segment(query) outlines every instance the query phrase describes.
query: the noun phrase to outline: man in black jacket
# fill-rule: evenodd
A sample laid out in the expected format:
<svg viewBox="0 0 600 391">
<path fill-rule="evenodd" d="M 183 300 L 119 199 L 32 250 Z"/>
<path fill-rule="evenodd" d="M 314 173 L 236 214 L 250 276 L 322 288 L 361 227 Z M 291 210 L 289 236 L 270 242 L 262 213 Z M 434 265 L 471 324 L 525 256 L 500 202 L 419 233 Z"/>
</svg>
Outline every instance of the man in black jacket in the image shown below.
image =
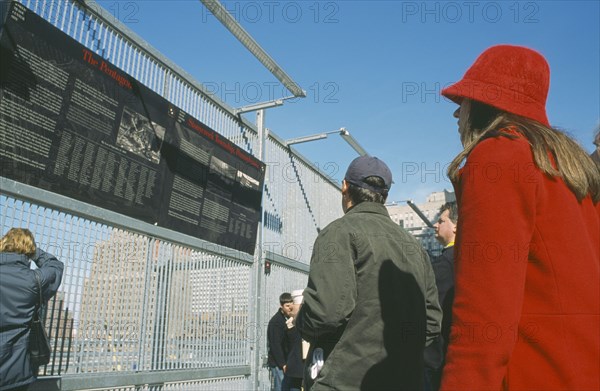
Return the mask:
<svg viewBox="0 0 600 391">
<path fill-rule="evenodd" d="M 441 254 L 432 261 L 432 265 L 435 276 L 439 302 L 442 308 L 443 316 L 441 335 L 437 340 L 426 348 L 425 353 L 425 391 L 438 391 L 440 384 L 441 374 L 449 340 L 450 329 L 452 318 L 452 307 L 454 296 L 454 244 L 456 233 L 456 228 L 458 217 L 458 212 L 456 202 L 448 202 L 440 207 L 439 217 L 434 226 L 436 238 L 444 247 Z"/>
<path fill-rule="evenodd" d="M 280 303 L 280 307 L 269 322 L 267 330 L 268 354 L 268 362 L 272 377 L 272 391 L 281 391 L 281 387 L 289 351 L 286 333 L 287 328 L 286 321 L 291 315 L 293 307 L 293 302 L 291 294 L 286 292 L 281 294 L 279 299 Z"/>
</svg>

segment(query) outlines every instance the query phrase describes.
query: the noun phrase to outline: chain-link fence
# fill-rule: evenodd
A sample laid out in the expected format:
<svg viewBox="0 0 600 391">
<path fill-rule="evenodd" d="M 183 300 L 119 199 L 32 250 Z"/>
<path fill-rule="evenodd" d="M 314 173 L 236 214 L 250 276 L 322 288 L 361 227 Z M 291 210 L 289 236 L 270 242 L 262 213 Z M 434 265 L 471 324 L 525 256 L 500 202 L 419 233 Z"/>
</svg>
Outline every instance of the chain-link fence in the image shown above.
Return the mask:
<svg viewBox="0 0 600 391">
<path fill-rule="evenodd" d="M 258 250 L 254 257 L 177 232 L 149 224 L 120 214 L 2 177 L 0 203 L 2 234 L 12 227 L 25 227 L 32 231 L 40 247 L 57 256 L 66 266 L 59 293 L 48 303 L 46 322 L 53 349 L 51 362 L 40 370 L 40 375 L 59 379 L 62 389 L 182 390 L 191 389 L 240 390 L 269 389 L 268 371 L 262 368 L 262 359 L 266 354 L 266 325 L 277 308 L 279 294 L 306 286 L 309 258 L 318 230 L 340 215 L 339 186 L 305 159 L 288 148 L 274 132 L 262 140 L 255 125 L 236 115 L 233 109 L 209 94 L 183 70 L 160 54 L 95 2 L 64 1 L 20 1 L 28 8 L 96 54 L 115 65 L 153 91 L 230 140 L 243 150 L 263 159 L 267 165 L 263 195 L 263 210 Z M 270 274 L 264 274 L 264 262 L 271 262 Z"/>
</svg>

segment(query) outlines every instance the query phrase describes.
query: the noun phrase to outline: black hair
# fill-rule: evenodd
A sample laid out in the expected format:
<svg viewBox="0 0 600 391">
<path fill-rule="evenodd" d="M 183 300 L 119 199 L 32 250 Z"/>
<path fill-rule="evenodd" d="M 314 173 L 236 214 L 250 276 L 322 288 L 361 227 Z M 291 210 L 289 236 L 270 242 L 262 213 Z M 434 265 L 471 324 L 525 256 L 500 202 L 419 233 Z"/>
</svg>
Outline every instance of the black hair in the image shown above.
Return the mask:
<svg viewBox="0 0 600 391">
<path fill-rule="evenodd" d="M 282 293 L 279 298 L 280 304 L 281 305 L 288 303 L 292 303 L 293 301 L 293 299 L 290 293 L 286 292 L 284 293 Z"/>
<path fill-rule="evenodd" d="M 362 202 L 374 202 L 384 204 L 387 198 L 388 192 L 386 188 L 385 182 L 380 176 L 370 176 L 364 179 L 365 183 L 371 186 L 382 189 L 381 192 L 377 192 L 354 185 L 348 182 L 346 182 L 348 186 L 348 195 L 354 206 Z"/>
<path fill-rule="evenodd" d="M 450 202 L 447 202 L 440 207 L 439 212 L 440 216 L 444 211 L 448 210 L 449 212 L 449 218 L 452 222 L 453 224 L 457 224 L 458 216 L 458 212 L 457 203 L 454 201 Z"/>
</svg>

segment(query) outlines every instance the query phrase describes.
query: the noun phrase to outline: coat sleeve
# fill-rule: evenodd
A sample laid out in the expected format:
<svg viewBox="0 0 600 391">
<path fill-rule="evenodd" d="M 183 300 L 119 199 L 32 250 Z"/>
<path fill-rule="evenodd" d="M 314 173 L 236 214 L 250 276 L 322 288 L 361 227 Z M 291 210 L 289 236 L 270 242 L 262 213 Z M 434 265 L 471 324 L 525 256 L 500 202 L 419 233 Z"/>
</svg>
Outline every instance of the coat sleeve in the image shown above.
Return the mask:
<svg viewBox="0 0 600 391">
<path fill-rule="evenodd" d="M 524 139 L 511 140 L 504 137 L 484 140 L 474 149 L 468 158 L 458 184 L 459 210 L 455 268 L 456 274 L 452 332 L 442 380 L 442 390 L 478 390 L 501 389 L 511 355 L 516 343 L 516 334 L 520 318 L 525 289 L 525 281 L 529 249 L 534 229 L 536 210 L 536 193 L 542 178 L 540 172 L 534 165 L 529 145 Z"/>
<path fill-rule="evenodd" d="M 303 293 L 303 305 L 298 315 L 297 326 L 302 338 L 309 342 L 330 337 L 334 338 L 346 324 L 354 309 L 357 295 L 357 290 L 352 245 L 349 233 L 334 224 L 326 228 L 317 238 L 312 255 L 308 284 Z"/>
<path fill-rule="evenodd" d="M 426 316 L 427 320 L 426 335 L 426 346 L 429 346 L 439 336 L 441 331 L 442 315 L 441 306 L 439 302 L 438 293 L 436 282 L 435 275 L 430 262 L 425 252 L 424 251 L 425 261 L 425 273 L 426 293 L 425 297 L 426 305 Z"/>
<path fill-rule="evenodd" d="M 64 265 L 52 255 L 38 248 L 33 258 L 33 260 L 40 270 L 41 274 L 42 294 L 44 302 L 48 301 L 57 291 L 61 283 Z"/>
<path fill-rule="evenodd" d="M 444 350 L 445 351 L 449 340 L 450 328 L 452 321 L 452 303 L 454 299 L 454 248 L 452 247 L 445 250 L 438 260 L 432 264 L 436 280 L 436 285 L 438 289 L 438 293 L 439 303 L 443 314 L 441 334 L 445 345 Z"/>
</svg>

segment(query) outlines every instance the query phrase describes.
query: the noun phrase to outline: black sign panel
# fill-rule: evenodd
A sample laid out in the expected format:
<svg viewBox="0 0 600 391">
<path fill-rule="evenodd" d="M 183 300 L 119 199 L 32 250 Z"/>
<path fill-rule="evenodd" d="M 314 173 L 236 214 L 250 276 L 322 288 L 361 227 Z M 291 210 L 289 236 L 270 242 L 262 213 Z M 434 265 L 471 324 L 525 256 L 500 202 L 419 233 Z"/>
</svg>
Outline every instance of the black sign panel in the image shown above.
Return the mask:
<svg viewBox="0 0 600 391">
<path fill-rule="evenodd" d="M 253 254 L 257 233 L 265 168 L 264 164 L 216 132 L 168 102 L 105 59 L 89 50 L 19 3 L 13 2 L 0 33 L 0 175 L 70 197 L 241 251 Z"/>
</svg>

